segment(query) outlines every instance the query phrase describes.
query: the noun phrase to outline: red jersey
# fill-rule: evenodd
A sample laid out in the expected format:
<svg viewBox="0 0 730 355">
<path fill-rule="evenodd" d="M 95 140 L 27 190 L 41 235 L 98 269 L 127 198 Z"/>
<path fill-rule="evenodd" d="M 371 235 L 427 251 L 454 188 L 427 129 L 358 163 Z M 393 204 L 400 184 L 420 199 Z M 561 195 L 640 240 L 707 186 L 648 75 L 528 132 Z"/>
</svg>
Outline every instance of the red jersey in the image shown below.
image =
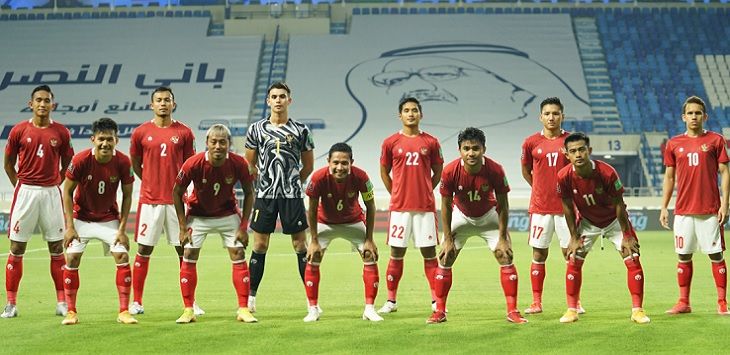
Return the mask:
<svg viewBox="0 0 730 355">
<path fill-rule="evenodd" d="M 443 170 L 440 188 L 441 195 L 447 197 L 454 196 L 454 203 L 465 216 L 472 217 L 480 217 L 496 206 L 496 202 L 495 193 L 500 194 L 505 194 L 510 191 L 509 184 L 502 166 L 490 158 L 483 157 L 483 164 L 481 169 L 476 175 L 471 175 L 465 170 L 463 161 L 460 157 L 448 164 Z"/>
<path fill-rule="evenodd" d="M 586 219 L 596 227 L 603 228 L 611 224 L 616 218 L 616 211 L 613 198 L 622 196 L 624 189 L 616 171 L 612 166 L 601 161 L 591 160 L 593 168 L 591 176 L 586 178 L 579 177 L 572 165 L 564 167 L 558 174 L 558 195 L 564 199 L 572 199 L 581 217 Z"/>
<path fill-rule="evenodd" d="M 216 167 L 210 164 L 207 152 L 201 152 L 188 159 L 183 165 L 176 179 L 175 185 L 187 189 L 188 185 L 192 182 L 194 186 L 193 192 L 187 197 L 188 215 L 203 217 L 222 217 L 234 214 L 240 214 L 234 188 L 238 180 L 242 183 L 250 182 L 254 179 L 249 173 L 248 164 L 244 158 L 234 153 L 229 153 L 223 165 Z"/>
<path fill-rule="evenodd" d="M 125 185 L 134 183 L 134 175 L 129 157 L 116 150 L 110 161 L 106 163 L 100 163 L 94 158 L 94 149 L 87 149 L 74 156 L 66 171 L 66 178 L 78 182 L 74 195 L 73 218 L 88 222 L 104 222 L 119 219 L 119 212 L 117 202 L 117 192 L 120 182 Z"/>
<path fill-rule="evenodd" d="M 140 159 L 143 167 L 141 188 L 139 202 L 145 204 L 173 204 L 172 191 L 176 176 L 184 162 L 194 154 L 194 138 L 192 130 L 181 122 L 173 120 L 171 125 L 167 127 L 158 127 L 152 120 L 138 126 L 132 133 L 130 144 L 130 157 Z"/>
<path fill-rule="evenodd" d="M 522 152 L 521 159 L 522 165 L 532 171 L 532 190 L 528 212 L 540 214 L 563 214 L 560 198 L 555 192 L 558 172 L 565 166 L 570 164 L 564 153 L 564 140 L 570 133 L 562 131 L 561 135 L 552 139 L 545 137 L 542 131 L 526 138 L 522 146 Z"/>
<path fill-rule="evenodd" d="M 382 146 L 380 165 L 392 168 L 392 189 L 390 203 L 390 211 L 405 211 L 428 212 L 436 211 L 431 180 L 432 173 L 431 166 L 435 165 L 444 164 L 439 141 L 428 133 L 422 132 L 416 137 L 408 137 L 399 132 L 385 139 Z"/>
<path fill-rule="evenodd" d="M 709 131 L 704 131 L 702 135 L 695 137 L 691 137 L 684 134 L 673 137 L 667 142 L 664 157 L 664 164 L 668 167 L 675 167 L 677 194 L 675 214 L 682 215 L 699 215 L 716 214 L 720 206 L 720 199 L 718 185 L 718 164 L 726 164 L 729 160 L 726 148 L 726 142 L 722 135 Z"/>
<path fill-rule="evenodd" d="M 51 120 L 48 127 L 41 128 L 33 126 L 32 119 L 16 124 L 10 131 L 5 149 L 5 156 L 18 156 L 17 164 L 18 168 L 17 177 L 20 184 L 40 186 L 56 186 L 61 183 L 60 164 L 62 158 L 71 159 L 74 153 L 71 143 L 70 133 L 66 127 L 61 124 Z"/>
<path fill-rule="evenodd" d="M 348 224 L 355 223 L 359 221 L 365 221 L 365 217 L 362 209 L 358 201 L 360 194 L 366 194 L 372 191 L 372 185 L 366 172 L 356 167 L 352 166 L 350 172 L 344 182 L 337 182 L 330 172 L 328 167 L 323 168 L 318 170 L 312 174 L 310 182 L 306 190 L 306 194 L 311 198 L 320 198 L 320 202 L 317 213 L 317 218 L 319 223 L 328 224 Z"/>
</svg>

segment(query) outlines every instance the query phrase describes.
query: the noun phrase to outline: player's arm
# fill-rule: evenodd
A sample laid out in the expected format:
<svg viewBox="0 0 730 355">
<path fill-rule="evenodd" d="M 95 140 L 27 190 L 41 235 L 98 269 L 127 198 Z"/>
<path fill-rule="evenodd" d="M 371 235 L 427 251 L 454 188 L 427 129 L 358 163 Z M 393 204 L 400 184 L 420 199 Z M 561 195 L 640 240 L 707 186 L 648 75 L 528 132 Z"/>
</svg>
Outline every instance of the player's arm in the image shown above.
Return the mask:
<svg viewBox="0 0 730 355">
<path fill-rule="evenodd" d="M 721 225 L 723 225 L 727 222 L 728 218 L 728 204 L 730 197 L 730 172 L 728 169 L 728 163 L 720 163 L 719 166 L 719 171 L 721 178 L 721 204 L 720 209 L 718 212 L 718 220 Z"/>
<path fill-rule="evenodd" d="M 576 220 L 576 216 L 574 208 L 572 198 L 561 198 L 563 210 L 564 217 L 565 217 L 567 226 L 571 237 L 570 242 L 567 249 L 567 255 L 570 257 L 576 255 L 578 251 L 582 246 L 582 241 L 579 236 L 577 232 Z"/>
<path fill-rule="evenodd" d="M 142 161 L 141 157 L 131 155 L 130 158 L 132 163 L 132 167 L 134 172 L 137 177 L 141 179 L 142 177 Z"/>
<path fill-rule="evenodd" d="M 257 151 L 256 149 L 252 149 L 246 148 L 244 154 L 244 155 L 246 159 L 249 164 L 248 166 L 250 174 L 255 177 L 258 173 L 257 156 Z"/>
<path fill-rule="evenodd" d="M 314 157 L 314 152 L 315 151 L 311 150 L 301 152 L 302 169 L 299 171 L 300 176 L 300 180 L 302 183 L 306 181 L 309 176 L 313 171 Z"/>
<path fill-rule="evenodd" d="M 531 166 L 523 165 L 522 166 L 522 175 L 526 182 L 531 186 L 532 186 L 533 181 L 532 168 Z"/>
<path fill-rule="evenodd" d="M 380 175 L 386 189 L 389 193 L 392 193 L 392 179 L 390 175 L 390 174 L 392 167 L 390 166 L 381 165 L 380 170 Z"/>
<path fill-rule="evenodd" d="M 366 232 L 363 255 L 365 261 L 377 262 L 378 258 L 378 253 L 376 244 L 375 244 L 373 235 L 374 231 L 374 225 L 376 209 L 372 187 L 367 192 L 363 192 L 362 195 L 366 211 L 365 215 L 366 219 L 365 223 L 366 227 Z"/>
<path fill-rule="evenodd" d="M 17 181 L 17 172 L 15 167 L 17 160 L 17 154 L 8 154 L 6 153 L 4 157 L 4 168 L 7 175 L 12 185 L 16 187 Z"/>
<path fill-rule="evenodd" d="M 443 236 L 444 240 L 441 246 L 441 251 L 439 254 L 438 258 L 441 265 L 449 265 L 450 261 L 454 260 L 456 252 L 454 242 L 455 237 L 451 229 L 451 225 L 453 213 L 453 195 L 442 195 L 441 204 L 441 212 Z"/>
<path fill-rule="evenodd" d="M 318 209 L 320 201 L 319 196 L 314 197 L 310 195 L 309 200 L 309 207 L 307 211 L 307 218 L 309 225 L 311 237 L 311 240 L 307 250 L 307 260 L 312 261 L 313 259 L 317 260 L 321 260 L 322 254 L 322 250 L 320 245 L 318 241 L 317 224 L 317 217 Z"/>
<path fill-rule="evenodd" d="M 180 185 L 176 183 L 173 189 L 173 202 L 178 220 L 179 227 L 180 233 L 180 242 L 183 247 L 190 242 L 190 237 L 187 231 L 187 219 L 185 213 L 185 209 L 183 201 L 183 196 L 187 189 L 188 184 Z"/>
<path fill-rule="evenodd" d="M 500 260 L 505 260 L 511 263 L 512 262 L 513 252 L 511 248 L 511 242 L 508 231 L 509 213 L 508 193 L 496 193 L 497 206 L 496 207 L 498 215 L 498 221 L 499 239 L 495 251 L 495 256 Z"/>
<path fill-rule="evenodd" d="M 667 166 L 665 172 L 663 184 L 662 195 L 662 202 L 659 219 L 661 226 L 666 229 L 670 229 L 669 224 L 669 219 L 668 206 L 671 199 L 675 184 L 675 166 Z"/>
<path fill-rule="evenodd" d="M 247 230 L 248 230 L 249 220 L 251 213 L 254 200 L 254 196 L 253 185 L 252 181 L 239 180 L 241 184 L 242 189 L 244 193 L 242 216 L 240 225 L 236 235 L 238 240 L 241 242 L 245 249 L 248 245 L 248 239 L 249 241 Z"/>
<path fill-rule="evenodd" d="M 117 235 L 116 243 L 123 245 L 129 251 L 129 243 L 128 238 L 126 234 L 126 227 L 132 203 L 133 183 L 127 184 L 121 184 L 122 196 L 122 200 L 119 223 L 119 227 Z"/>
<path fill-rule="evenodd" d="M 73 157 L 74 156 L 62 156 L 61 159 L 61 169 L 59 173 L 61 178 L 61 182 L 63 182 L 65 178 L 65 173 Z"/>
<path fill-rule="evenodd" d="M 437 187 L 441 179 L 443 168 L 443 164 L 434 164 L 431 166 L 432 174 L 433 172 L 431 179 L 432 185 L 432 189 Z"/>
<path fill-rule="evenodd" d="M 635 231 L 631 225 L 628 216 L 625 203 L 622 196 L 617 196 L 612 198 L 612 201 L 615 207 L 615 213 L 623 234 L 622 245 L 622 249 L 621 253 L 624 258 L 639 253 L 639 246 Z"/>
<path fill-rule="evenodd" d="M 75 229 L 73 218 L 73 194 L 78 184 L 76 181 L 69 178 L 66 178 L 63 184 L 62 192 L 64 215 L 66 230 L 64 236 L 64 245 L 67 249 L 74 239 L 79 240 L 79 237 Z"/>
</svg>

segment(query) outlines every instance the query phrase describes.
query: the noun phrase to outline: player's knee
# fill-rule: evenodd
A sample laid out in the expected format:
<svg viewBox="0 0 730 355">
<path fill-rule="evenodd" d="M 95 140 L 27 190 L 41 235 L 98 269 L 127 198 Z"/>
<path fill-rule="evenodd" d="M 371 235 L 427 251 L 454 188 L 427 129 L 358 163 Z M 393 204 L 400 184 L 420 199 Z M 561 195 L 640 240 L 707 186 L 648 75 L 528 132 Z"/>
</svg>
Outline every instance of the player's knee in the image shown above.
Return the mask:
<svg viewBox="0 0 730 355">
<path fill-rule="evenodd" d="M 82 254 L 78 253 L 67 253 L 66 258 L 66 265 L 68 268 L 72 268 L 74 269 L 79 268 Z"/>
<path fill-rule="evenodd" d="M 63 252 L 63 241 L 57 241 L 55 242 L 49 242 L 48 245 L 48 249 L 50 253 L 55 254 L 62 254 Z"/>
<path fill-rule="evenodd" d="M 237 261 L 244 260 L 245 258 L 245 249 L 243 248 L 229 248 L 229 255 L 231 260 L 233 261 Z"/>
<path fill-rule="evenodd" d="M 154 249 L 154 246 L 150 246 L 141 244 L 138 244 L 137 254 L 145 256 L 150 256 L 152 253 Z"/>
<path fill-rule="evenodd" d="M 547 260 L 548 254 L 548 249 L 545 249 L 533 248 L 533 260 L 537 262 L 544 262 Z"/>
<path fill-rule="evenodd" d="M 129 262 L 129 257 L 128 253 L 114 253 L 113 255 L 117 264 L 124 264 Z"/>
<path fill-rule="evenodd" d="M 420 251 L 423 257 L 426 258 L 434 258 L 436 255 L 436 247 L 434 246 L 430 247 L 424 247 L 420 248 Z"/>
</svg>

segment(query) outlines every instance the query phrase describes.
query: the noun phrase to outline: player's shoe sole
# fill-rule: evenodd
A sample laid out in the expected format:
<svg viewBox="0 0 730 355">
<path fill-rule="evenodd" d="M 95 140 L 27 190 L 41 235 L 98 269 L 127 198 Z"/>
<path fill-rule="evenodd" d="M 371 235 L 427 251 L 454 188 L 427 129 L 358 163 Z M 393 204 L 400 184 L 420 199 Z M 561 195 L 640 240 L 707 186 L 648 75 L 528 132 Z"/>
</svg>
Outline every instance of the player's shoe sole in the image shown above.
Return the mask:
<svg viewBox="0 0 730 355">
<path fill-rule="evenodd" d="M 239 308 L 237 312 L 237 320 L 246 323 L 255 323 L 258 321 L 252 314 L 249 310 L 248 308 Z"/>
<path fill-rule="evenodd" d="M 119 314 L 117 320 L 118 323 L 125 324 L 137 324 L 138 322 L 130 313 L 129 311 L 124 311 L 120 313 Z"/>
<path fill-rule="evenodd" d="M 559 319 L 560 323 L 572 323 L 578 321 L 579 319 L 578 313 L 576 309 L 568 309 L 563 316 Z"/>
<path fill-rule="evenodd" d="M 646 315 L 644 310 L 640 308 L 638 309 L 632 310 L 631 319 L 634 322 L 638 324 L 645 324 L 650 323 L 650 318 Z"/>
<path fill-rule="evenodd" d="M 670 314 L 672 315 L 690 313 L 692 312 L 691 308 L 688 304 L 680 302 L 674 305 L 671 309 L 670 309 L 665 312 L 666 314 Z"/>
<path fill-rule="evenodd" d="M 76 312 L 70 311 L 68 311 L 65 317 L 60 324 L 65 325 L 74 325 L 79 323 L 79 320 L 77 316 Z"/>
</svg>

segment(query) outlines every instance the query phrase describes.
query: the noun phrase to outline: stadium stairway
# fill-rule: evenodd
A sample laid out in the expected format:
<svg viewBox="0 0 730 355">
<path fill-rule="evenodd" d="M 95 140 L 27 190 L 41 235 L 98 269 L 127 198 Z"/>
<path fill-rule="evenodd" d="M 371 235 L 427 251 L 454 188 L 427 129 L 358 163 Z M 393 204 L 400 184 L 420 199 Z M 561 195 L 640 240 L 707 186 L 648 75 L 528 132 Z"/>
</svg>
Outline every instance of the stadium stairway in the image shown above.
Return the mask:
<svg viewBox="0 0 730 355">
<path fill-rule="evenodd" d="M 573 27 L 577 42 L 585 79 L 587 85 L 593 122 L 592 128 L 576 125 L 571 130 L 590 131 L 598 133 L 620 133 L 624 131 L 610 84 L 608 69 L 600 36 L 594 17 L 577 17 L 572 17 Z"/>
<path fill-rule="evenodd" d="M 288 38 L 281 38 L 278 28 L 273 38 L 265 38 L 263 43 L 261 55 L 258 68 L 253 100 L 249 114 L 249 123 L 250 123 L 265 117 L 267 113 L 267 107 L 265 102 L 267 89 L 271 83 L 278 81 L 284 81 L 286 77 L 286 72 L 288 60 L 288 53 L 289 43 Z"/>
</svg>

